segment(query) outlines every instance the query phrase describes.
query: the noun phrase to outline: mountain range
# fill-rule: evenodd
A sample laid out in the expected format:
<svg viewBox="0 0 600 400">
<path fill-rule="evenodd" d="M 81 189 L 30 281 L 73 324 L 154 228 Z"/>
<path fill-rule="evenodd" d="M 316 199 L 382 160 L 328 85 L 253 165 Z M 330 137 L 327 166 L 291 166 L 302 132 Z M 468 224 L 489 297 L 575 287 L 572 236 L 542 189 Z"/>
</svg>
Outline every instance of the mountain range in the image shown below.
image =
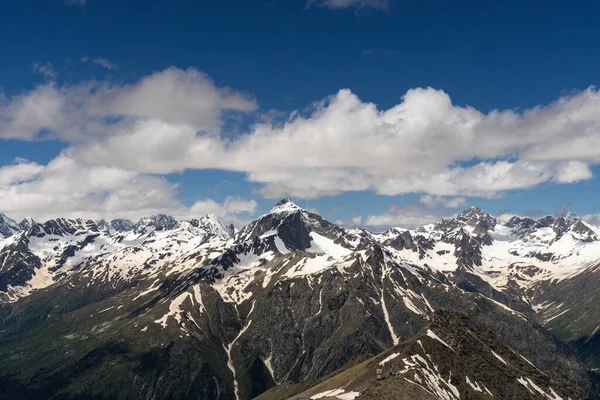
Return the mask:
<svg viewBox="0 0 600 400">
<path fill-rule="evenodd" d="M 28 219 L 18 223 L 0 213 L 0 398 L 13 399 L 118 399 L 343 399 L 599 399 L 600 382 L 595 372 L 600 366 L 600 292 L 600 229 L 570 215 L 534 219 L 514 217 L 504 222 L 473 206 L 454 217 L 413 229 L 393 228 L 384 232 L 342 228 L 285 199 L 240 230 L 222 223 L 213 215 L 182 222 L 164 214 L 140 219 L 137 223 L 124 219 L 108 221 L 60 218 L 41 223 Z M 383 369 L 385 379 L 377 379 L 376 370 Z"/>
</svg>

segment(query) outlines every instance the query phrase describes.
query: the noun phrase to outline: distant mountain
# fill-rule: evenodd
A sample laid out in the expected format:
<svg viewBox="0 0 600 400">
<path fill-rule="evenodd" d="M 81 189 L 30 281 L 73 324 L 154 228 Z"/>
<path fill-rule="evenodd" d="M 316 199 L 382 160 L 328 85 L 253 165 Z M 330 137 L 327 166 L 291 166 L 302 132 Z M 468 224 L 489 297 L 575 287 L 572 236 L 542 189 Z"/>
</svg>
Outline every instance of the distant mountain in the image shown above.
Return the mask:
<svg viewBox="0 0 600 400">
<path fill-rule="evenodd" d="M 455 217 L 411 230 L 396 228 L 378 233 L 340 227 L 284 199 L 239 231 L 220 222 L 213 214 L 184 222 L 165 215 L 146 217 L 135 223 L 126 220 L 98 221 L 60 218 L 11 230 L 12 234 L 0 241 L 0 364 L 0 398 L 113 398 L 146 399 L 152 398 L 249 399 L 260 395 L 295 396 L 339 370 L 348 370 L 359 361 L 401 353 L 405 379 L 387 380 L 382 384 L 322 388 L 359 391 L 364 398 L 375 398 L 394 382 L 419 395 L 445 399 L 456 398 L 453 386 L 463 398 L 484 398 L 487 389 L 497 398 L 598 398 L 597 379 L 590 369 L 600 367 L 597 315 L 592 309 L 600 261 L 600 229 L 571 216 L 500 221 L 474 206 Z M 427 328 L 441 338 L 452 350 L 430 335 Z M 455 360 L 446 352 L 461 349 Z M 489 362 L 490 371 L 480 371 Z"/>
<path fill-rule="evenodd" d="M 6 238 L 14 234 L 20 230 L 19 225 L 13 220 L 9 218 L 4 214 L 0 214 L 0 238 Z"/>
</svg>

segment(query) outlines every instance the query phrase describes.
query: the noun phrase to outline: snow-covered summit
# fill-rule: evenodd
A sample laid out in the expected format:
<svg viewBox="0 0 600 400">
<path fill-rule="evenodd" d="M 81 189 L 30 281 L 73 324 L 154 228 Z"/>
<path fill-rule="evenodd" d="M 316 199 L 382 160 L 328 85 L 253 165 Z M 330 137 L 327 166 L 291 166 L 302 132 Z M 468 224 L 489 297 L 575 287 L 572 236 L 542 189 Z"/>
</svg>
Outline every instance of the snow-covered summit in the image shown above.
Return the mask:
<svg viewBox="0 0 600 400">
<path fill-rule="evenodd" d="M 210 213 L 206 215 L 197 219 L 193 219 L 189 221 L 192 225 L 198 228 L 204 229 L 207 233 L 223 238 L 228 238 L 234 233 L 234 229 L 233 225 L 227 226 L 220 221 L 216 215 Z"/>
<path fill-rule="evenodd" d="M 19 229 L 25 231 L 26 231 L 32 228 L 36 223 L 36 222 L 33 218 L 29 217 L 25 217 L 19 224 Z"/>
<path fill-rule="evenodd" d="M 489 214 L 485 211 L 477 207 L 471 206 L 458 215 L 456 219 L 465 223 L 470 226 L 474 227 L 479 226 L 484 229 L 492 229 L 497 223 L 496 219 Z"/>
<path fill-rule="evenodd" d="M 266 215 L 270 214 L 283 213 L 292 213 L 298 211 L 303 211 L 303 209 L 292 202 L 292 200 L 288 198 L 285 198 L 276 203 L 269 211 Z"/>
<path fill-rule="evenodd" d="M 172 228 L 177 222 L 173 217 L 168 215 L 163 214 L 160 214 L 149 217 L 142 217 L 134 226 L 135 231 L 144 231 L 148 228 L 153 228 L 157 230 L 162 230 Z"/>
</svg>

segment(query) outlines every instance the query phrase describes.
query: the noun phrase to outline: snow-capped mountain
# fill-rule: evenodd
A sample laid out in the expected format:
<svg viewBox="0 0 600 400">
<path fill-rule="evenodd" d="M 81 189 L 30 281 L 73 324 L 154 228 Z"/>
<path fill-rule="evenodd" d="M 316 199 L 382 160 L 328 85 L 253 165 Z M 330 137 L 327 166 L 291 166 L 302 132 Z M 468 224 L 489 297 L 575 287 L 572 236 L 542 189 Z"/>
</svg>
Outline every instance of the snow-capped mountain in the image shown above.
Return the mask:
<svg viewBox="0 0 600 400">
<path fill-rule="evenodd" d="M 189 398 L 193 387 L 193 398 L 250 399 L 270 389 L 315 381 L 362 358 L 374 356 L 418 335 L 436 320 L 437 310 L 450 310 L 494 333 L 499 343 L 527 359 L 555 381 L 568 382 L 569 393 L 550 384 L 548 379 L 526 370 L 525 385 L 515 378 L 515 393 L 534 393 L 533 385 L 543 385 L 545 394 L 582 393 L 590 399 L 597 394 L 595 379 L 573 350 L 539 325 L 552 325 L 577 309 L 591 290 L 573 282 L 594 279 L 600 260 L 600 229 L 571 216 L 547 217 L 536 220 L 515 217 L 501 222 L 474 206 L 455 217 L 411 230 L 396 228 L 380 233 L 341 228 L 285 199 L 239 231 L 223 224 L 213 215 L 182 222 L 165 215 L 143 218 L 135 224 L 128 220 L 97 221 L 78 219 L 57 219 L 19 229 L 0 243 L 0 361 L 0 382 L 35 398 L 57 389 L 71 397 L 99 394 L 117 398 Z M 596 337 L 593 323 L 578 330 L 565 324 L 554 333 L 569 343 Z M 23 376 L 14 381 L 14 370 L 25 370 L 28 365 L 53 365 L 34 379 Z M 113 384 L 96 383 L 83 387 L 79 382 L 93 382 L 100 373 Z M 45 339 L 62 336 L 59 354 Z M 469 376 L 494 393 L 493 385 L 479 376 Z M 443 372 L 461 373 L 454 364 L 447 364 Z M 570 311 L 561 315 L 560 302 L 568 302 Z M 597 367 L 595 358 L 587 357 L 588 367 Z M 67 378 L 56 382 L 55 372 Z M 299 386 L 289 396 L 307 389 Z M 522 364 L 512 366 L 524 372 Z M 473 387 L 463 382 L 459 388 Z"/>
<path fill-rule="evenodd" d="M 4 214 L 0 214 L 0 238 L 5 238 L 10 236 L 19 231 L 20 229 L 19 225 L 13 220 L 9 218 Z"/>
<path fill-rule="evenodd" d="M 19 224 L 19 230 L 25 231 L 30 229 L 37 223 L 30 217 L 25 217 Z"/>
</svg>

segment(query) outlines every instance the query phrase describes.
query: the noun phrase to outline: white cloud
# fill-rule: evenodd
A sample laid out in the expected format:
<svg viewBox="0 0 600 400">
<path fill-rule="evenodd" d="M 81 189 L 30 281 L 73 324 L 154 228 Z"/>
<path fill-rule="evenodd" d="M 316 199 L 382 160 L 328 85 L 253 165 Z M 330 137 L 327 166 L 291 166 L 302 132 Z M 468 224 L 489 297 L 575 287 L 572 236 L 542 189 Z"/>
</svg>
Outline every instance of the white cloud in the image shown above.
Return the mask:
<svg viewBox="0 0 600 400">
<path fill-rule="evenodd" d="M 382 214 L 367 216 L 364 224 L 368 227 L 373 227 L 383 229 L 393 227 L 400 227 L 409 229 L 428 224 L 438 222 L 441 217 L 431 214 L 427 208 L 419 205 L 410 204 L 402 207 L 396 206 L 392 206 Z"/>
<path fill-rule="evenodd" d="M 28 92 L 5 98 L 0 104 L 0 137 L 29 140 L 39 138 L 42 134 L 72 141 L 89 141 L 96 138 L 109 136 L 116 132 L 121 134 L 133 124 L 152 119 L 178 127 L 184 126 L 195 131 L 218 131 L 224 112 L 251 112 L 257 107 L 255 101 L 244 94 L 225 88 L 216 87 L 209 77 L 194 68 L 185 69 L 170 68 L 148 76 L 132 84 L 122 85 L 93 81 L 61 86 L 52 81 L 36 87 Z"/>
<path fill-rule="evenodd" d="M 600 227 L 600 214 L 587 214 L 582 217 L 583 220 L 588 223 L 592 225 Z"/>
<path fill-rule="evenodd" d="M 91 61 L 96 64 L 99 65 L 104 68 L 109 70 L 113 70 L 117 69 L 117 65 L 108 60 L 104 58 L 93 58 Z"/>
<path fill-rule="evenodd" d="M 25 160 L 19 160 L 15 165 L 7 165 L 0 167 L 0 187 L 13 185 L 28 181 L 35 178 L 37 176 L 43 171 L 43 167 L 33 162 L 29 162 Z"/>
<path fill-rule="evenodd" d="M 362 217 L 360 216 L 356 216 L 352 218 L 351 221 L 353 225 L 357 225 L 358 226 L 362 224 Z"/>
<path fill-rule="evenodd" d="M 164 177 L 141 174 L 112 167 L 87 165 L 62 154 L 44 166 L 31 162 L 22 161 L 13 165 L 0 167 L 0 211 L 18 219 L 29 216 L 41 221 L 51 218 L 67 216 L 98 219 L 125 218 L 137 219 L 141 217 L 161 213 L 168 213 L 180 218 L 195 218 L 211 212 L 226 222 L 245 223 L 256 210 L 256 201 L 230 197 L 226 198 L 223 203 L 218 203 L 213 200 L 201 200 L 186 208 L 177 198 L 177 185 L 170 183 Z"/>
<path fill-rule="evenodd" d="M 570 161 L 559 165 L 557 172 L 554 178 L 556 182 L 561 183 L 568 183 L 577 182 L 582 180 L 586 180 L 592 178 L 592 173 L 589 166 L 585 163 L 578 161 Z"/>
<path fill-rule="evenodd" d="M 320 7 L 332 9 L 338 9 L 353 8 L 358 9 L 369 8 L 376 9 L 384 11 L 390 11 L 390 4 L 389 0 L 307 0 L 307 7 L 315 6 Z"/>
<path fill-rule="evenodd" d="M 254 200 L 249 200 L 236 197 L 227 197 L 223 203 L 218 203 L 211 199 L 207 199 L 195 202 L 189 209 L 183 210 L 182 214 L 174 214 L 182 218 L 193 218 L 210 213 L 214 214 L 223 221 L 234 224 L 239 227 L 245 225 L 250 222 L 251 218 L 256 212 L 257 202 Z"/>
<path fill-rule="evenodd" d="M 398 104 L 388 109 L 379 109 L 375 104 L 363 102 L 347 88 L 313 105 L 311 109 L 291 113 L 289 119 L 260 118 L 245 134 L 233 137 L 223 128 L 230 113 L 250 113 L 256 109 L 256 101 L 247 95 L 226 87 L 219 87 L 206 75 L 195 69 L 168 68 L 129 84 L 116 84 L 106 81 L 91 81 L 61 86 L 51 80 L 25 93 L 10 97 L 0 95 L 0 138 L 31 140 L 58 138 L 70 143 L 63 153 L 40 171 L 30 166 L 31 178 L 23 166 L 3 166 L 5 186 L 0 198 L 0 210 L 25 210 L 35 197 L 50 210 L 81 212 L 92 209 L 102 213 L 147 213 L 161 207 L 172 210 L 180 207 L 172 184 L 157 175 L 190 169 L 218 169 L 245 173 L 248 181 L 259 184 L 258 193 L 267 198 L 291 197 L 309 199 L 352 191 L 372 191 L 381 195 L 422 194 L 421 208 L 457 208 L 465 203 L 464 196 L 496 197 L 511 190 L 532 188 L 544 182 L 564 184 L 592 178 L 591 166 L 600 164 L 600 92 L 592 87 L 582 92 L 561 98 L 551 104 L 522 111 L 508 110 L 483 113 L 471 107 L 454 105 L 446 92 L 429 88 L 410 89 Z M 395 209 L 384 217 L 409 224 L 429 219 L 430 213 Z M 74 200 L 70 198 L 73 187 L 62 184 L 73 172 L 77 183 Z M 134 189 L 151 193 L 135 204 Z M 65 190 L 57 194 L 35 186 L 51 186 Z M 381 224 L 384 216 L 373 216 L 365 222 Z M 115 180 L 101 186 L 102 174 Z M 95 206 L 86 209 L 84 199 Z"/>
<path fill-rule="evenodd" d="M 438 207 L 449 208 L 454 208 L 463 207 L 468 204 L 466 198 L 462 197 L 458 197 L 448 198 L 442 196 L 424 195 L 420 197 L 419 203 L 428 208 L 434 208 Z"/>
</svg>

